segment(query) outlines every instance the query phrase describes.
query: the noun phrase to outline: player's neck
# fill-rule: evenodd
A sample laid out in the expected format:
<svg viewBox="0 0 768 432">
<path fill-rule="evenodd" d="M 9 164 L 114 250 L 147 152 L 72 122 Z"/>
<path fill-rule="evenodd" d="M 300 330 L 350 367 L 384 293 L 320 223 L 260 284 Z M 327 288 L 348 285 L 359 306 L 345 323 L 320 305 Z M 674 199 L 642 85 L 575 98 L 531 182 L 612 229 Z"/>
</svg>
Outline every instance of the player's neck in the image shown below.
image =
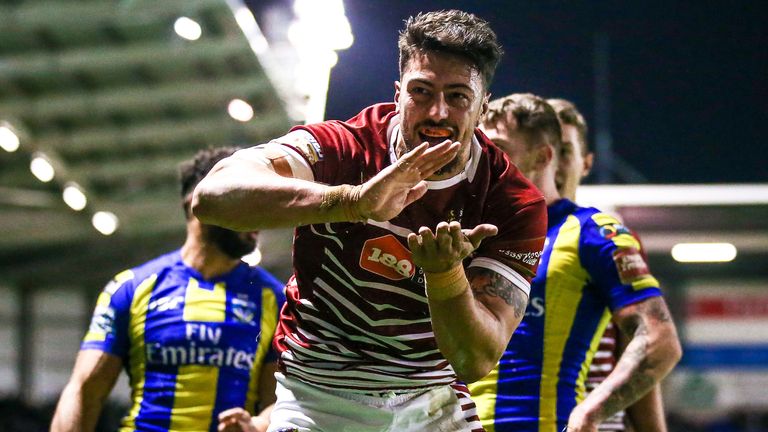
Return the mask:
<svg viewBox="0 0 768 432">
<path fill-rule="evenodd" d="M 557 189 L 554 177 L 551 173 L 545 170 L 531 173 L 528 177 L 535 186 L 540 190 L 544 197 L 547 205 L 549 205 L 563 198 L 562 197 Z"/>
<path fill-rule="evenodd" d="M 223 253 L 216 245 L 204 241 L 199 224 L 188 224 L 187 237 L 185 242 L 181 249 L 181 254 L 183 262 L 188 266 L 194 269 L 203 276 L 204 279 L 211 279 L 221 275 L 227 273 L 240 263 L 240 259 L 234 259 Z"/>
</svg>

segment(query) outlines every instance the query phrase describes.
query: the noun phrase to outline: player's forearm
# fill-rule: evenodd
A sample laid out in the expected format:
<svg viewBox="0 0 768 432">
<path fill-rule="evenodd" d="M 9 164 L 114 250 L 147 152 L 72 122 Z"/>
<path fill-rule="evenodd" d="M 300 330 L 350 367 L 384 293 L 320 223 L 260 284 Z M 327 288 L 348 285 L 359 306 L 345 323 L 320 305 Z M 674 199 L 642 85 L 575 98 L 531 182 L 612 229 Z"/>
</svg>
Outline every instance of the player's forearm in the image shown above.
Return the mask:
<svg viewBox="0 0 768 432">
<path fill-rule="evenodd" d="M 576 408 L 583 411 L 586 417 L 598 423 L 616 412 L 633 404 L 654 388 L 672 369 L 681 357 L 681 350 L 674 325 L 670 318 L 649 322 L 643 321 L 636 327 L 632 339 L 621 356 L 613 372 Z M 669 315 L 664 305 L 664 314 Z"/>
<path fill-rule="evenodd" d="M 656 384 L 650 392 L 628 407 L 626 411 L 629 421 L 635 431 L 642 432 L 667 432 L 667 428 L 662 399 L 660 386 Z"/>
<path fill-rule="evenodd" d="M 269 426 L 269 418 L 272 410 L 275 404 L 270 404 L 257 415 L 253 416 L 250 421 L 251 425 L 255 430 L 257 432 L 266 432 Z"/>
<path fill-rule="evenodd" d="M 484 310 L 468 291 L 460 296 L 447 300 L 429 300 L 434 332 L 439 349 L 452 366 L 458 377 L 463 381 L 468 383 L 473 382 L 487 375 L 499 359 L 503 352 L 504 342 L 497 330 L 502 324 L 488 312 Z"/>
<path fill-rule="evenodd" d="M 461 266 L 460 275 L 454 275 L 454 280 L 446 279 L 445 275 L 426 274 L 427 290 L 434 332 L 439 349 L 450 363 L 461 380 L 468 383 L 473 382 L 487 375 L 496 364 L 501 356 L 512 333 L 519 323 L 522 315 L 511 323 L 507 317 L 499 316 L 477 299 L 473 292 Z"/>
<path fill-rule="evenodd" d="M 96 424 L 103 405 L 103 400 L 96 398 L 89 398 L 85 396 L 83 388 L 75 383 L 69 383 L 63 391 L 51 423 L 51 432 L 87 432 L 95 430 Z"/>
<path fill-rule="evenodd" d="M 194 191 L 192 203 L 192 212 L 201 222 L 241 231 L 247 231 L 271 228 L 281 228 L 327 222 L 350 221 L 357 216 L 354 212 L 354 188 L 348 185 L 338 186 L 328 186 L 303 180 L 279 176 L 265 169 L 257 175 L 244 176 L 236 172 L 230 173 L 223 171 L 212 173 L 201 182 Z"/>
</svg>

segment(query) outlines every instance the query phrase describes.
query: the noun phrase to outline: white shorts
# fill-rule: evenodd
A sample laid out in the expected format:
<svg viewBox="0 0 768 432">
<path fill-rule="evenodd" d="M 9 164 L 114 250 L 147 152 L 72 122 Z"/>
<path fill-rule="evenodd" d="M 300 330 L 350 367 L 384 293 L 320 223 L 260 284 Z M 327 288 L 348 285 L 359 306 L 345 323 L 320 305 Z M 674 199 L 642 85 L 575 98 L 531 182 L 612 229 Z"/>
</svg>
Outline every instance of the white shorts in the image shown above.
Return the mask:
<svg viewBox="0 0 768 432">
<path fill-rule="evenodd" d="M 456 391 L 448 385 L 419 392 L 396 395 L 392 393 L 379 396 L 320 388 L 286 376 L 279 372 L 275 374 L 277 381 L 276 393 L 277 399 L 270 417 L 270 425 L 268 432 L 290 431 L 307 432 L 459 432 L 483 430 L 479 421 L 466 420 L 468 413 L 462 409 L 462 404 Z"/>
</svg>

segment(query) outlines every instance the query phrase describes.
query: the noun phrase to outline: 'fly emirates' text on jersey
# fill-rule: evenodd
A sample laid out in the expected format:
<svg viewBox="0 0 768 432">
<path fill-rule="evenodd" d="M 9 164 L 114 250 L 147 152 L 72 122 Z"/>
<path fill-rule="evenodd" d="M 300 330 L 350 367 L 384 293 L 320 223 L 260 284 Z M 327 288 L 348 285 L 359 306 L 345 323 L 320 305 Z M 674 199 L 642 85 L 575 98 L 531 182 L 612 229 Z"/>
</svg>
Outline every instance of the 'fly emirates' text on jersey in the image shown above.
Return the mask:
<svg viewBox="0 0 768 432">
<path fill-rule="evenodd" d="M 297 227 L 294 240 L 294 275 L 286 290 L 287 302 L 278 325 L 275 342 L 280 355 L 280 368 L 285 374 L 322 387 L 364 392 L 396 391 L 407 392 L 454 383 L 457 375 L 438 349 L 432 328 L 422 271 L 414 265 L 406 237 L 424 225 L 434 230 L 440 221 L 459 221 L 463 228 L 472 228 L 484 222 L 499 227 L 498 235 L 485 239 L 477 251 L 465 260 L 465 267 L 476 266 L 494 270 L 528 293 L 543 246 L 546 229 L 546 207 L 543 197 L 481 132 L 475 131 L 469 160 L 461 173 L 449 179 L 428 182 L 428 192 L 390 221 L 382 222 L 317 224 Z M 399 120 L 394 104 L 380 104 L 367 108 L 348 122 L 332 121 L 297 128 L 276 141 L 300 153 L 311 167 L 315 181 L 331 185 L 363 183 L 397 160 L 394 149 L 399 135 Z"/>
<path fill-rule="evenodd" d="M 176 250 L 137 267 L 120 273 L 108 284 L 98 298 L 89 330 L 81 346 L 81 350 L 99 350 L 120 357 L 129 376 L 132 394 L 132 406 L 122 423 L 121 432 L 138 431 L 218 431 L 218 414 L 229 408 L 243 407 L 253 414 L 257 411 L 259 379 L 264 362 L 274 362 L 276 355 L 271 346 L 279 310 L 284 302 L 282 286 L 272 275 L 260 268 L 241 263 L 229 272 L 208 280 L 183 262 L 180 251 Z"/>
</svg>

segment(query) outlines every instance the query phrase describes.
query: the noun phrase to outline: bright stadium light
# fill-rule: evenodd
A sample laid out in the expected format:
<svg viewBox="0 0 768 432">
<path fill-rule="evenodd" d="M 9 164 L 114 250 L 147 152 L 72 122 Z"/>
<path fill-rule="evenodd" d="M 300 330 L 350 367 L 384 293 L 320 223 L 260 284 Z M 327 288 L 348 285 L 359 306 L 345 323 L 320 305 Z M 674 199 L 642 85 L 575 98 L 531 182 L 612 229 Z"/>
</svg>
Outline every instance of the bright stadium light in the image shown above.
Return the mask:
<svg viewBox="0 0 768 432">
<path fill-rule="evenodd" d="M 188 40 L 193 41 L 197 40 L 201 37 L 202 31 L 200 24 L 193 20 L 187 17 L 180 17 L 175 21 L 174 25 L 174 29 L 177 34 L 181 37 Z"/>
<path fill-rule="evenodd" d="M 228 112 L 230 116 L 234 119 L 242 122 L 246 122 L 252 119 L 254 115 L 254 111 L 251 105 L 245 101 L 240 99 L 233 99 L 228 105 Z"/>
<path fill-rule="evenodd" d="M 262 259 L 262 254 L 260 250 L 257 246 L 254 251 L 242 257 L 243 261 L 252 266 L 256 266 L 259 265 Z"/>
<path fill-rule="evenodd" d="M 17 135 L 9 128 L 5 126 L 0 126 L 0 145 L 5 151 L 10 152 L 15 152 L 19 147 L 20 141 Z"/>
<path fill-rule="evenodd" d="M 247 38 L 251 47 L 256 54 L 265 54 L 269 49 L 269 44 L 260 29 L 252 13 L 248 7 L 244 5 L 235 7 L 234 13 L 236 21 Z"/>
<path fill-rule="evenodd" d="M 298 93 L 307 95 L 306 105 L 302 108 L 304 121 L 310 123 L 321 121 L 324 117 L 330 73 L 338 58 L 336 51 L 349 48 L 354 41 L 350 23 L 345 14 L 343 0 L 294 0 L 295 20 L 289 25 L 287 35 L 289 40 L 297 51 L 299 58 L 292 73 L 294 88 Z"/>
<path fill-rule="evenodd" d="M 36 153 L 33 157 L 30 163 L 30 170 L 34 176 L 42 182 L 46 183 L 51 181 L 55 175 L 55 171 L 51 163 L 44 155 L 40 153 Z"/>
<path fill-rule="evenodd" d="M 349 22 L 346 16 L 342 0 L 294 0 L 294 10 L 298 20 L 290 25 L 288 32 L 289 39 L 297 46 L 310 45 L 336 50 L 348 49 L 353 43 L 354 39 Z"/>
<path fill-rule="evenodd" d="M 76 211 L 81 211 L 86 207 L 87 203 L 87 198 L 81 189 L 77 184 L 73 183 L 68 183 L 65 187 L 62 194 L 63 199 L 66 204 L 71 208 Z"/>
<path fill-rule="evenodd" d="M 729 262 L 734 260 L 737 254 L 737 249 L 732 243 L 680 243 L 673 246 L 671 252 L 672 257 L 678 262 L 693 263 Z"/>
<path fill-rule="evenodd" d="M 110 212 L 104 211 L 99 211 L 94 214 L 92 218 L 92 224 L 95 229 L 102 234 L 107 236 L 112 234 L 116 231 L 119 224 L 118 219 L 116 215 Z"/>
</svg>

